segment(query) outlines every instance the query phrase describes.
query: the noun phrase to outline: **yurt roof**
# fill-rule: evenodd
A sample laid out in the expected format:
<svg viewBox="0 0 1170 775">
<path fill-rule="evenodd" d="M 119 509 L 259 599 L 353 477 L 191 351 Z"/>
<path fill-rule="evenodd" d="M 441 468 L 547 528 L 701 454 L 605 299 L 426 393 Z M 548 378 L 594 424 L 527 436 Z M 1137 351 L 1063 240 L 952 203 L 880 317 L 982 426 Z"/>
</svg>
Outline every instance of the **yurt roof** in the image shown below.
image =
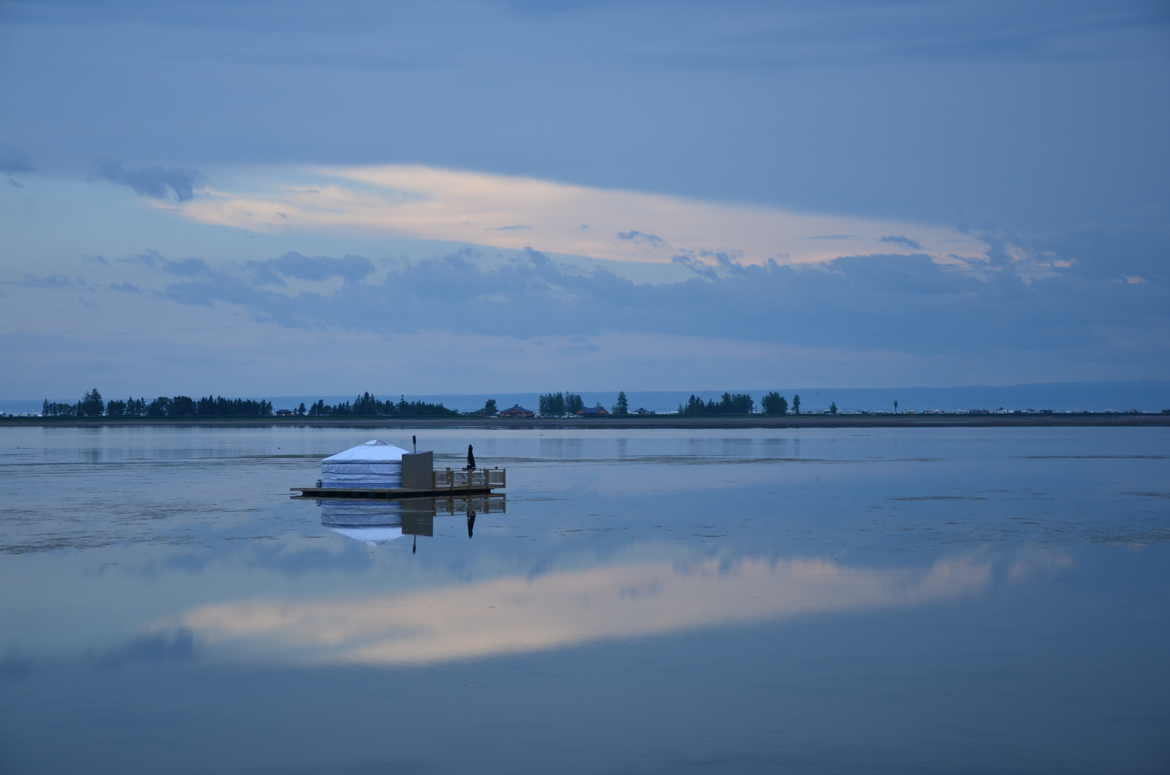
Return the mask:
<svg viewBox="0 0 1170 775">
<path fill-rule="evenodd" d="M 326 458 L 321 462 L 373 462 L 400 461 L 403 455 L 408 453 L 408 451 L 382 440 L 372 440 L 350 448 Z"/>
</svg>

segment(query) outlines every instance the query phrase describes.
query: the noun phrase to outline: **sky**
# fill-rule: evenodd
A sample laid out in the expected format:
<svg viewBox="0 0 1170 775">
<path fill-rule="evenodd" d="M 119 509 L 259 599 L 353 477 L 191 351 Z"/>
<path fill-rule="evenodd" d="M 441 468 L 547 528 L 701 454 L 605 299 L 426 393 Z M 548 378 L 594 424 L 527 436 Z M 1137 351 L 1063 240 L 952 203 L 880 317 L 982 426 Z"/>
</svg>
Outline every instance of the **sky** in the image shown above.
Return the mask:
<svg viewBox="0 0 1170 775">
<path fill-rule="evenodd" d="M 1170 379 L 1170 8 L 1165 0 L 667 2 L 663 0 L 508 2 L 50 1 L 0 2 L 0 244 L 0 398 L 70 397 L 96 385 L 107 395 L 430 393 L 954 385 Z"/>
</svg>

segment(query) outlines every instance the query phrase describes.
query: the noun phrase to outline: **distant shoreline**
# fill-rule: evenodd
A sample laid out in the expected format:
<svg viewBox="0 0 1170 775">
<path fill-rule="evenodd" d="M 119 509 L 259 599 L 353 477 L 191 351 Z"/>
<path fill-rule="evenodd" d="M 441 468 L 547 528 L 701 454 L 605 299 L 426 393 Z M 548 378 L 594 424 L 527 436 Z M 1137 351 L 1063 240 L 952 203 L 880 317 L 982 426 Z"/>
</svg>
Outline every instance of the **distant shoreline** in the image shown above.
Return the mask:
<svg viewBox="0 0 1170 775">
<path fill-rule="evenodd" d="M 1018 415 L 920 414 L 817 415 L 701 417 L 660 416 L 615 418 L 511 419 L 467 417 L 424 419 L 291 417 L 202 419 L 94 418 L 90 419 L 17 417 L 0 418 L 0 427 L 80 428 L 85 427 L 256 427 L 369 428 L 401 429 L 422 428 L 542 429 L 660 429 L 889 428 L 1004 427 L 1170 427 L 1170 414 L 1144 414 L 1084 413 L 1080 414 L 1022 414 Z"/>
</svg>

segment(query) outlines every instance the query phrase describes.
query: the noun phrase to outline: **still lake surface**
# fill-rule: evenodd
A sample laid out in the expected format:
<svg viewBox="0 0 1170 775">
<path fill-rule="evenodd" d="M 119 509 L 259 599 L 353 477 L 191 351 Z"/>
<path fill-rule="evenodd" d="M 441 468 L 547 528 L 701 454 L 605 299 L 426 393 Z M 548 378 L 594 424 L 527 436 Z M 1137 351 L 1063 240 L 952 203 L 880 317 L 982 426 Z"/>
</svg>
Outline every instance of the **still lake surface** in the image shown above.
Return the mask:
<svg viewBox="0 0 1170 775">
<path fill-rule="evenodd" d="M 458 466 L 469 442 L 481 464 L 508 467 L 507 510 L 434 517 L 418 529 L 331 530 L 317 501 L 290 500 L 288 488 L 315 482 L 320 458 L 375 436 L 409 447 L 410 430 L 139 428 L 0 428 L 0 772 L 531 772 L 535 773 L 1164 772 L 1170 769 L 1170 428 L 1077 428 L 550 431 L 416 430 L 441 465 Z"/>
</svg>

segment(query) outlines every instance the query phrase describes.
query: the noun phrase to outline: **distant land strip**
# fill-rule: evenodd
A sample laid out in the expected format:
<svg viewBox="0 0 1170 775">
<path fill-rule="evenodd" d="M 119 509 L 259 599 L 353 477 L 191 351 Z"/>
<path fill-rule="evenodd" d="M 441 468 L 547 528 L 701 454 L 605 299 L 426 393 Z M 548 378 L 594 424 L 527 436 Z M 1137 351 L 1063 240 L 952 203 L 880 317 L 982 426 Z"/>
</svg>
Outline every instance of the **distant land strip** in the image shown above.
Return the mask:
<svg viewBox="0 0 1170 775">
<path fill-rule="evenodd" d="M 399 429 L 422 428 L 545 429 L 732 429 L 767 428 L 903 428 L 988 427 L 1170 427 L 1170 414 L 1160 413 L 947 414 L 891 414 L 858 415 L 824 414 L 693 417 L 671 415 L 577 418 L 505 418 L 468 416 L 418 419 L 331 417 L 199 418 L 0 417 L 0 426 L 86 427 L 167 426 L 190 427 L 310 427 Z"/>
</svg>

